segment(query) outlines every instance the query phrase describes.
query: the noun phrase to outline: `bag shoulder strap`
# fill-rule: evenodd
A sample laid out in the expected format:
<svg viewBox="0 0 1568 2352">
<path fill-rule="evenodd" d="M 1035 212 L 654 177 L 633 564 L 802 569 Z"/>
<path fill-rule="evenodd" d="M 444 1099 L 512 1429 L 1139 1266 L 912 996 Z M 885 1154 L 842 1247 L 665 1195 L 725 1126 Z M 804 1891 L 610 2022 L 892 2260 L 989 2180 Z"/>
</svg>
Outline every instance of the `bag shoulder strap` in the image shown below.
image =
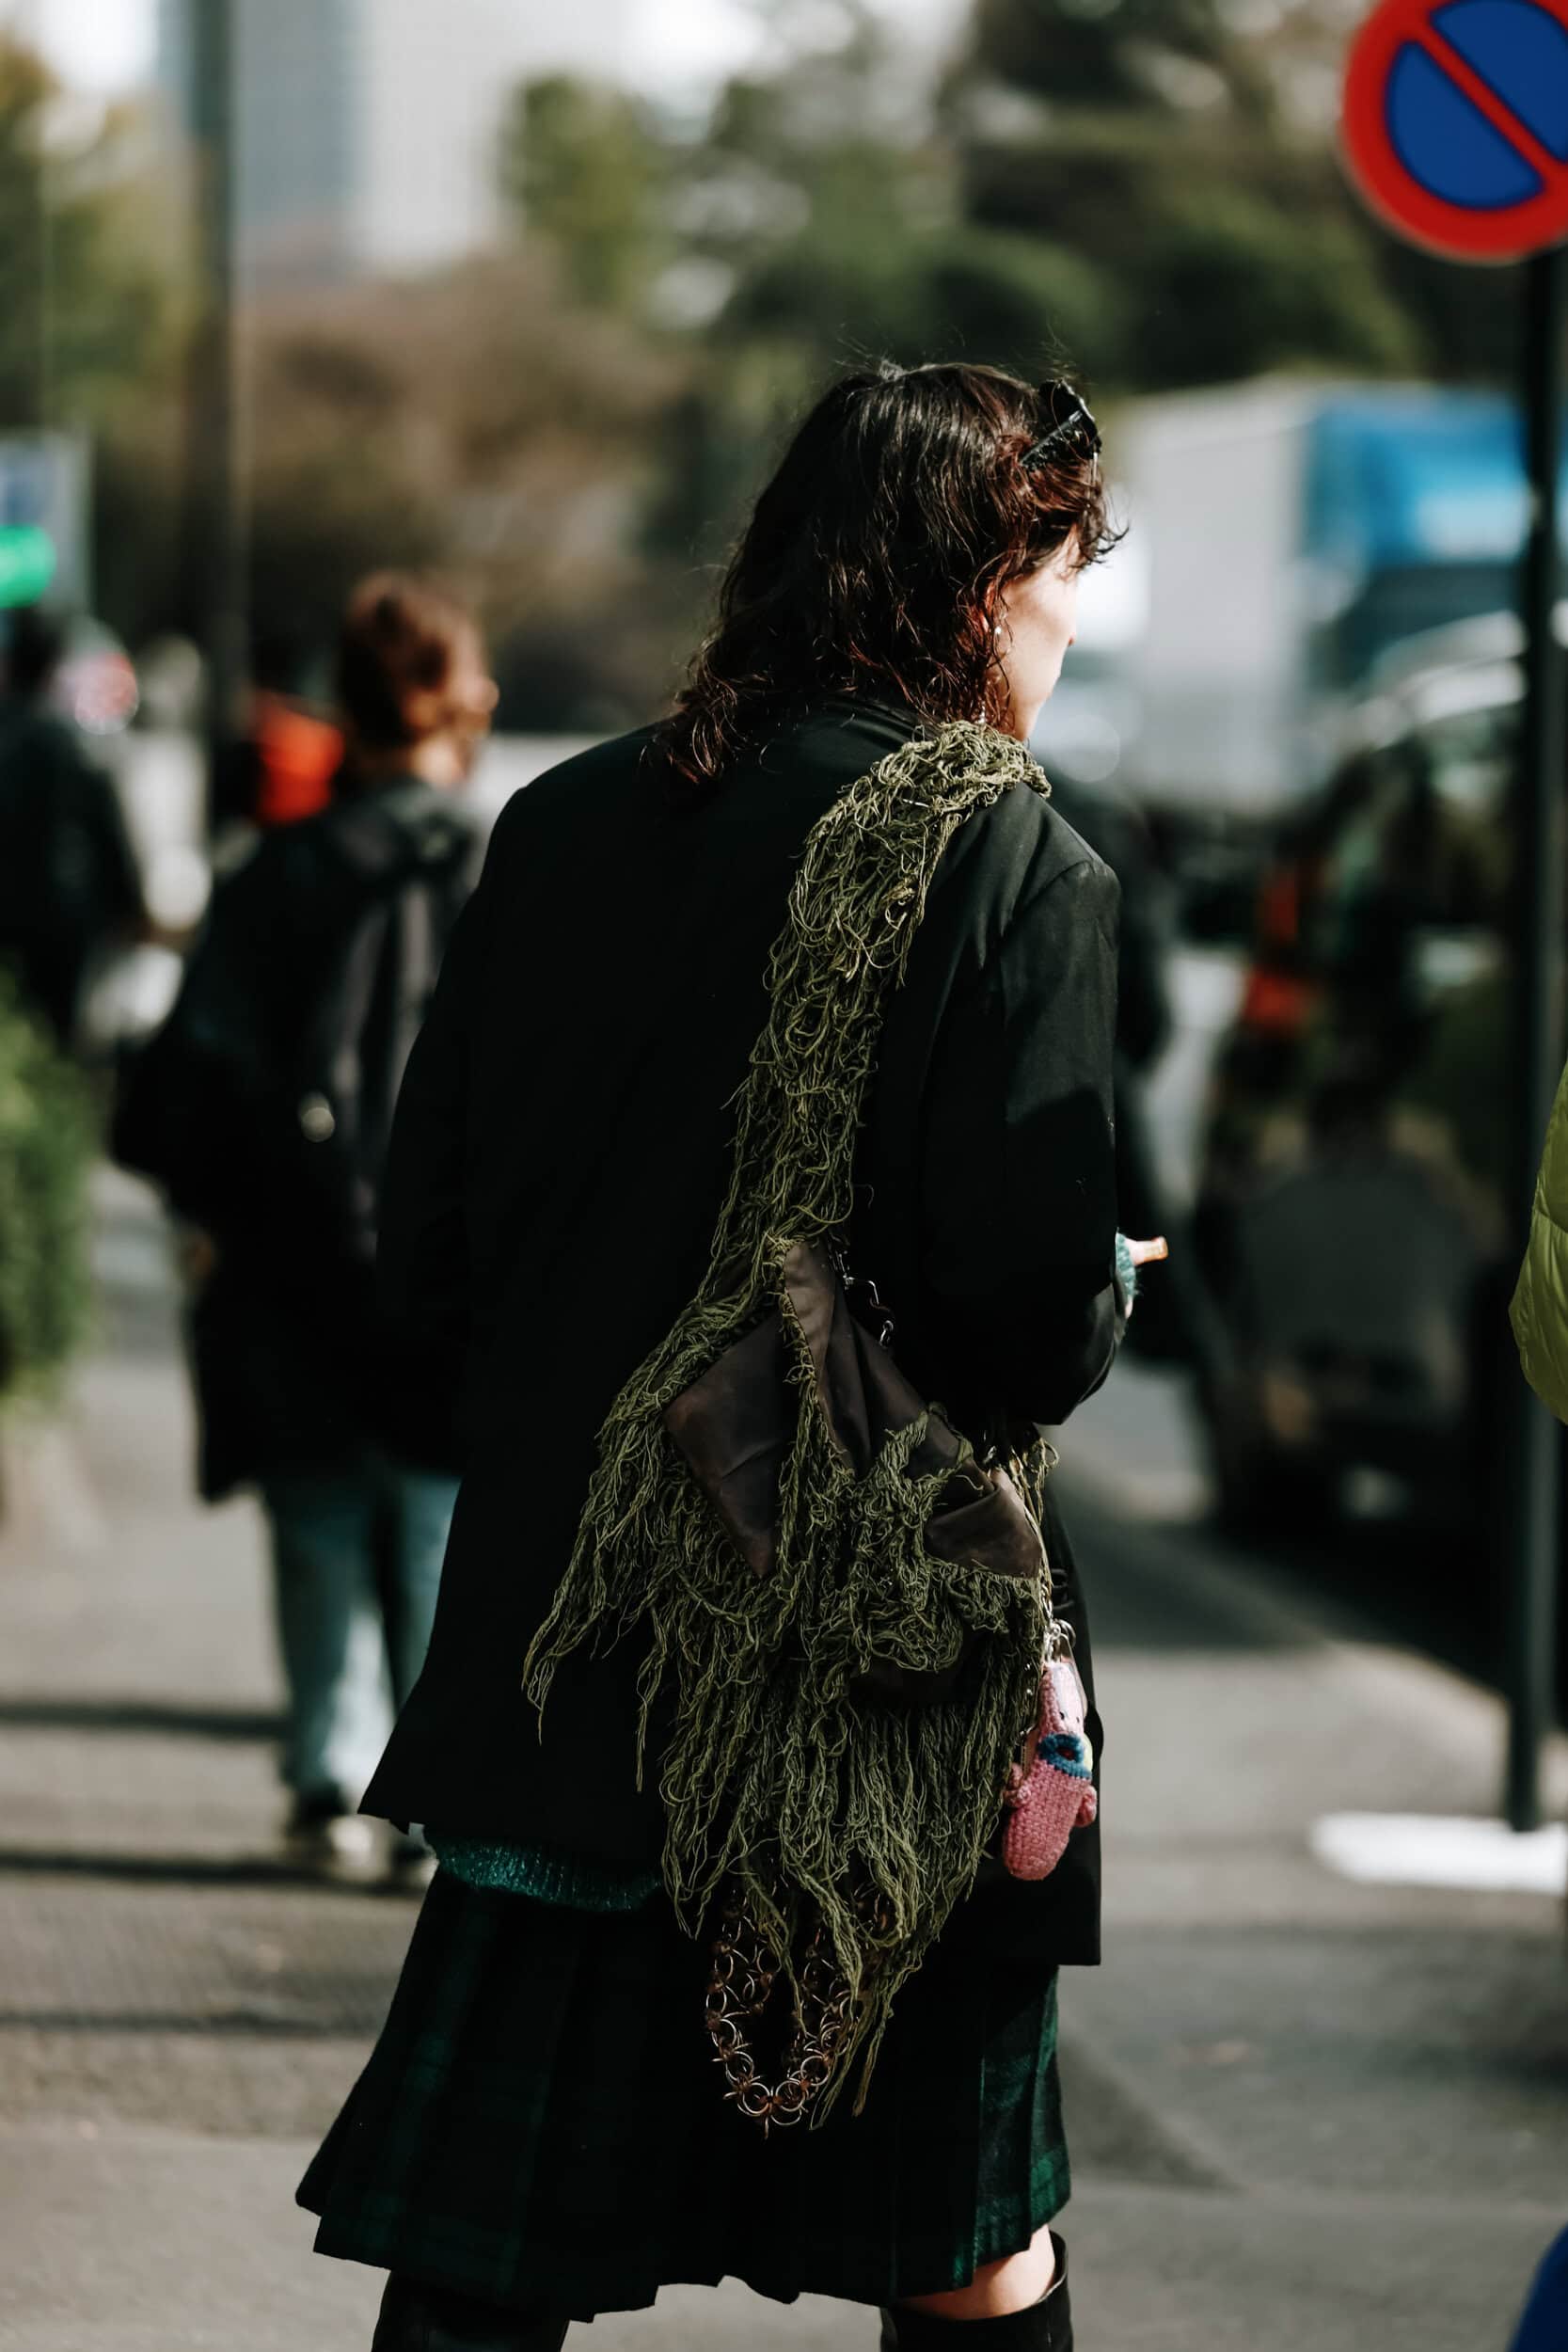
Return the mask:
<svg viewBox="0 0 1568 2352">
<path fill-rule="evenodd" d="M 855 1152 L 887 997 L 902 983 L 937 867 L 954 836 L 969 818 L 1020 785 L 1048 797 L 1050 786 L 1022 743 L 985 725 L 955 722 L 925 731 L 876 764 L 832 804 L 809 834 L 768 969 L 768 1019 L 752 1053 L 739 1104 L 730 1185 L 717 1223 L 707 1276 L 692 1308 L 728 1302 L 744 1310 L 768 1289 L 778 1241 L 815 1240 L 844 1229 L 849 1218 Z"/>
<path fill-rule="evenodd" d="M 916 1470 L 927 1414 L 888 1438 L 861 1476 L 847 1467 L 802 1376 L 793 1438 L 780 1470 L 777 1557 L 766 1578 L 739 1569 L 734 1539 L 671 1438 L 663 1409 L 778 1303 L 788 1254 L 847 1223 L 858 1131 L 887 993 L 902 979 L 934 873 L 955 830 L 1014 786 L 1044 787 L 1023 746 L 990 729 L 963 723 L 929 730 L 890 754 L 835 802 L 808 836 L 768 974 L 769 1011 L 741 1091 L 732 1173 L 703 1285 L 623 1387 L 606 1417 L 570 1562 L 523 1665 L 524 1689 L 541 1711 L 562 1659 L 646 1626 L 636 1753 L 648 1756 L 656 1701 L 670 1687 L 672 1718 L 657 1756 L 666 1820 L 664 1883 L 680 1918 L 695 1931 L 728 1875 L 739 1878 L 742 1902 L 784 1957 L 809 1910 L 844 1981 L 833 2041 L 808 2060 L 833 2076 L 814 2111 L 827 2111 L 853 2050 L 863 2052 L 863 2085 L 893 2002 L 979 1866 L 1021 1735 L 1037 1709 L 1046 1616 L 1037 1581 L 930 1555 L 923 1533 L 946 1473 Z M 928 1708 L 861 1705 L 856 1695 L 866 1663 L 883 1659 L 914 1675 L 942 1672 L 966 1657 L 962 1690 Z M 803 2020 L 811 1987 L 809 1961 L 795 1981 Z"/>
</svg>

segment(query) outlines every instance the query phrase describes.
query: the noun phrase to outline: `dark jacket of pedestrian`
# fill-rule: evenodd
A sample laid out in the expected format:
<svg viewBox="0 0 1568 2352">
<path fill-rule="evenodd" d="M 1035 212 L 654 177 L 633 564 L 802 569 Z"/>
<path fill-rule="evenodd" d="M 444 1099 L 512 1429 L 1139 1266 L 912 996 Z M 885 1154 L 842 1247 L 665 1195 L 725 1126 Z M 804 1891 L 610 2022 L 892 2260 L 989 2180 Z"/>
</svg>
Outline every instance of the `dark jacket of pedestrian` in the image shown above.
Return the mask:
<svg viewBox="0 0 1568 2352">
<path fill-rule="evenodd" d="M 58 626 L 30 610 L 13 615 L 6 664 L 6 692 L 0 702 L 0 964 L 11 968 L 25 1001 L 68 1051 L 76 1040 L 84 993 L 97 958 L 135 939 L 146 920 L 140 872 L 113 782 L 89 755 L 79 730 L 48 702 L 48 689 L 65 650 Z"/>
<path fill-rule="evenodd" d="M 214 1500 L 240 1484 L 353 1459 L 374 1444 L 436 1467 L 457 1467 L 447 1399 L 415 1364 L 391 1359 L 372 1272 L 381 1174 L 397 1091 L 452 928 L 472 883 L 477 844 L 471 824 L 447 795 L 413 779 L 341 800 L 319 816 L 264 837 L 247 863 L 221 885 L 170 1024 L 150 1049 L 119 1124 L 119 1156 L 165 1181 L 173 1209 L 213 1243 L 212 1266 L 195 1293 L 190 1326 L 201 1422 L 201 1490 Z"/>
<path fill-rule="evenodd" d="M 115 1125 L 117 1156 L 161 1184 L 176 1215 L 203 1237 L 189 1324 L 199 1406 L 201 1490 L 214 1500 L 240 1484 L 351 1463 L 374 1447 L 436 1469 L 456 1468 L 450 1402 L 419 1359 L 398 1356 L 376 1302 L 372 1265 L 382 1172 L 397 1092 L 455 920 L 472 886 L 480 846 L 471 818 L 451 793 L 395 772 L 368 788 L 348 787 L 320 815 L 264 835 L 243 866 L 220 882 L 170 1021 L 140 1058 Z"/>
</svg>

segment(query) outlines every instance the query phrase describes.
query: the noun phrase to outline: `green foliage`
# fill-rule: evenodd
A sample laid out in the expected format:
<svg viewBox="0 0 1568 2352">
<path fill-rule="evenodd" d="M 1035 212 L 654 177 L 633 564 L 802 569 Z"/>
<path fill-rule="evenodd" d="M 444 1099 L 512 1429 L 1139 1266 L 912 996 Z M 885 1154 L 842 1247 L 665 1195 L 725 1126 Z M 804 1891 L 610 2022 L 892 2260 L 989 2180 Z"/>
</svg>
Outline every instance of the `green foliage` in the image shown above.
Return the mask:
<svg viewBox="0 0 1568 2352">
<path fill-rule="evenodd" d="M 173 186 L 150 161 L 143 127 L 130 111 L 71 110 L 47 67 L 23 44 L 0 33 L 0 434 L 55 426 L 92 432 L 100 499 L 94 520 L 95 571 L 100 610 L 134 642 L 170 622 L 175 600 L 183 272 Z"/>
<path fill-rule="evenodd" d="M 1235 185 L 1179 194 L 1151 230 L 1142 266 L 1127 290 L 1138 311 L 1137 354 L 1141 374 L 1156 385 L 1207 384 L 1270 371 L 1385 373 L 1418 365 L 1418 339 L 1379 284 L 1363 236 L 1335 213 L 1289 211 L 1253 191 Z"/>
<path fill-rule="evenodd" d="M 1333 0 L 978 0 L 973 55 L 946 91 L 946 109 L 964 149 L 969 208 L 974 219 L 1016 230 L 1042 230 L 1065 245 L 1120 303 L 1121 339 L 1095 331 L 1080 349 L 1092 373 L 1120 389 L 1147 390 L 1235 379 L 1275 370 L 1495 377 L 1508 373 L 1513 347 L 1509 294 L 1492 274 L 1436 264 L 1412 254 L 1372 221 L 1349 188 L 1335 152 L 1333 103 L 1353 15 Z"/>
<path fill-rule="evenodd" d="M 85 1085 L 22 1009 L 12 986 L 0 983 L 0 1404 L 50 1394 L 85 1335 L 88 1314 L 88 1182 L 95 1148 L 94 1124 Z"/>
<path fill-rule="evenodd" d="M 170 274 L 157 262 L 154 211 L 150 191 L 114 167 L 122 124 L 111 114 L 87 141 L 67 145 L 51 129 L 60 91 L 47 68 L 25 47 L 0 36 L 0 430 L 26 429 L 62 421 L 100 423 L 120 412 L 168 372 L 174 317 Z"/>
<path fill-rule="evenodd" d="M 1052 349 L 1098 327 L 1115 340 L 1118 302 L 1067 242 L 1038 229 L 980 223 L 966 213 L 957 156 L 918 93 L 908 88 L 890 34 L 860 6 L 843 8 L 837 44 L 816 49 L 767 80 L 734 82 L 720 102 L 705 137 L 685 143 L 671 163 L 688 248 L 724 267 L 731 288 L 706 336 L 725 354 L 763 344 L 794 358 L 784 376 L 792 393 L 847 359 L 876 353 L 910 362 L 958 354 L 1037 372 Z"/>
<path fill-rule="evenodd" d="M 772 71 L 731 81 L 702 123 L 664 121 L 640 103 L 556 79 L 525 91 L 515 110 L 503 177 L 528 245 L 553 249 L 572 294 L 666 351 L 685 380 L 658 420 L 640 555 L 659 572 L 671 658 L 695 632 L 710 581 L 692 565 L 718 563 L 788 420 L 833 369 L 875 354 L 911 362 L 958 355 L 1044 373 L 1062 351 L 1095 344 L 1119 372 L 1126 358 L 1127 309 L 1117 285 L 1037 224 L 990 223 L 968 216 L 958 156 L 881 19 L 859 0 L 836 0 L 810 10 L 810 35 Z M 772 10 L 780 41 L 791 36 L 788 8 Z"/>
<path fill-rule="evenodd" d="M 740 276 L 721 318 L 722 336 L 727 345 L 771 339 L 791 346 L 802 389 L 851 357 L 866 352 L 910 363 L 960 353 L 1037 373 L 1053 344 L 1079 350 L 1086 338 L 1118 341 L 1117 305 L 1092 270 L 1064 246 L 1014 231 L 944 221 L 917 237 L 897 220 L 865 223 L 850 204 L 824 206 L 795 237 L 757 255 Z"/>
<path fill-rule="evenodd" d="M 975 12 L 976 50 L 991 69 L 1022 87 L 1036 90 L 1062 110 L 1116 108 L 1145 115 L 1163 103 L 1160 92 L 1184 87 L 1192 101 L 1201 92 L 1223 97 L 1257 116 L 1272 111 L 1270 87 L 1257 39 L 1243 29 L 1247 11 L 1218 0 L 979 0 Z M 1263 7 L 1260 21 L 1275 24 L 1291 10 Z"/>
<path fill-rule="evenodd" d="M 502 199 L 525 235 L 546 238 L 562 260 L 573 290 L 588 302 L 623 306 L 630 302 L 649 273 L 669 252 L 658 203 L 668 175 L 669 156 L 657 127 L 638 102 L 619 92 L 594 87 L 562 75 L 523 86 L 515 97 L 500 144 Z"/>
</svg>

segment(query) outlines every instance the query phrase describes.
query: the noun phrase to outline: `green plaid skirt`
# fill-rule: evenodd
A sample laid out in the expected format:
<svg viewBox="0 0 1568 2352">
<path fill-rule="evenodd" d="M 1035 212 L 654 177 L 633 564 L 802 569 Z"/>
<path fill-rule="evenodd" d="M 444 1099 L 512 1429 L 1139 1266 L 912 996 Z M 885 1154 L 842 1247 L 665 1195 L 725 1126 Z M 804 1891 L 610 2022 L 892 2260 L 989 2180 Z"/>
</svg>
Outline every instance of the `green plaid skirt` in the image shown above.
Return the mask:
<svg viewBox="0 0 1568 2352">
<path fill-rule="evenodd" d="M 703 2022 L 705 1953 L 679 1931 L 662 1897 L 634 1913 L 593 1914 L 467 1887 L 442 1870 L 428 1892 L 386 2026 L 368 2064 L 298 2189 L 299 2202 L 322 2217 L 315 2248 L 514 2310 L 546 2305 L 576 2319 L 652 2304 L 661 2285 L 734 2278 L 780 2301 L 811 2292 L 873 2304 L 964 2284 L 977 2266 L 1022 2249 L 1069 2194 L 1055 2064 L 1055 1977 L 987 1957 L 977 1938 L 954 1934 L 902 1993 L 861 2117 L 845 2098 L 821 2126 L 764 2135 L 724 2101 Z"/>
</svg>

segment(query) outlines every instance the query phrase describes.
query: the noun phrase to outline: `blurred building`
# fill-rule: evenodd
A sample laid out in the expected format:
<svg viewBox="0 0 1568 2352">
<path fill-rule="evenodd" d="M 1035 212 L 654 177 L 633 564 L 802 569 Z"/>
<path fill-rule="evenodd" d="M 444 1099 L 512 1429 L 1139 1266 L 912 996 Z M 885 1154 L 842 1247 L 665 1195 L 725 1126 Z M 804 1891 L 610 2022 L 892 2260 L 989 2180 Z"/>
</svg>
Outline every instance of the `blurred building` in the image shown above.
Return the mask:
<svg viewBox="0 0 1568 2352">
<path fill-rule="evenodd" d="M 342 274 L 350 262 L 349 221 L 358 167 L 355 88 L 355 0 L 235 0 L 236 73 L 239 96 L 236 146 L 237 202 L 243 263 L 261 282 L 308 282 Z M 159 0 L 159 81 L 182 120 L 190 121 L 194 102 L 190 27 L 195 0 Z"/>
<path fill-rule="evenodd" d="M 390 275 L 437 266 L 486 244 L 497 228 L 496 147 L 504 112 L 518 83 L 551 72 L 612 72 L 623 51 L 634 0 L 577 0 L 565 10 L 533 0 L 235 0 L 239 85 L 237 177 L 242 266 L 254 284 L 281 287 L 360 275 Z M 159 0 L 159 80 L 182 119 L 191 114 L 189 13 L 198 0 Z"/>
</svg>

